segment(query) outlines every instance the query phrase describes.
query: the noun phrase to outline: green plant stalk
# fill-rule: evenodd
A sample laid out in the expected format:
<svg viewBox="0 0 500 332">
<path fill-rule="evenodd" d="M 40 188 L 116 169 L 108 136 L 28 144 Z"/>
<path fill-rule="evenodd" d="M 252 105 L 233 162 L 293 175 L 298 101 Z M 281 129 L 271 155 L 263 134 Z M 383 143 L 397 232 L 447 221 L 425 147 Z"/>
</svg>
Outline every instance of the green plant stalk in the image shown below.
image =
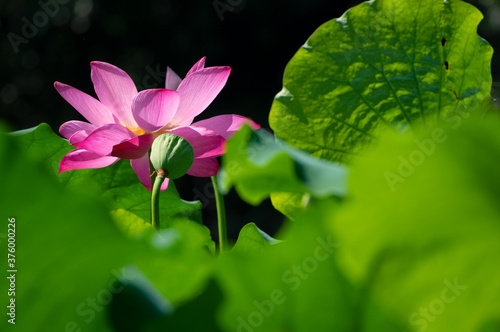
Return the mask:
<svg viewBox="0 0 500 332">
<path fill-rule="evenodd" d="M 150 221 L 153 226 L 153 192 L 152 188 L 153 188 L 156 177 L 156 172 L 151 162 L 151 150 L 149 150 L 148 153 L 149 164 L 150 174 L 150 182 L 151 194 L 150 213 Z"/>
<path fill-rule="evenodd" d="M 158 231 L 160 227 L 160 206 L 159 197 L 160 199 L 161 186 L 166 176 L 164 169 L 159 169 L 157 172 L 152 189 L 151 198 L 151 218 L 152 226 Z"/>
<path fill-rule="evenodd" d="M 219 250 L 221 253 L 229 249 L 228 246 L 226 220 L 224 202 L 223 196 L 220 192 L 218 188 L 217 181 L 217 176 L 212 176 L 211 178 L 213 185 L 215 195 L 217 212 L 218 225 L 219 243 Z"/>
</svg>

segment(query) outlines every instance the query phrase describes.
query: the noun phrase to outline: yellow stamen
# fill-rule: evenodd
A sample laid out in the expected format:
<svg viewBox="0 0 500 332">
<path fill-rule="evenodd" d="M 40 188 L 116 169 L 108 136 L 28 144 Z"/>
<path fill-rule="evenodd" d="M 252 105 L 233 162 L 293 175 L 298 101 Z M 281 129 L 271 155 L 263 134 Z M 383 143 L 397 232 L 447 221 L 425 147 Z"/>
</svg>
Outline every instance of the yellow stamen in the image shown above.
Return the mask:
<svg viewBox="0 0 500 332">
<path fill-rule="evenodd" d="M 142 129 L 140 128 L 132 128 L 125 126 L 125 127 L 137 135 L 143 135 L 147 133 Z"/>
</svg>

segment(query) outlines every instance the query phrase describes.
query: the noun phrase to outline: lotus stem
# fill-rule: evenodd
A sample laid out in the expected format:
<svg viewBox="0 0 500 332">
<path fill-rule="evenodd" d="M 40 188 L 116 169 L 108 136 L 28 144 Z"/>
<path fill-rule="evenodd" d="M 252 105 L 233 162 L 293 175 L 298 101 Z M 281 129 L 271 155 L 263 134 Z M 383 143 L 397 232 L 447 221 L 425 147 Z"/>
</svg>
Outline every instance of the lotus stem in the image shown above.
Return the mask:
<svg viewBox="0 0 500 332">
<path fill-rule="evenodd" d="M 218 225 L 219 245 L 219 252 L 221 253 L 227 250 L 228 248 L 227 230 L 226 225 L 226 220 L 224 202 L 223 196 L 218 188 L 217 181 L 217 176 L 212 176 L 211 178 L 215 195 L 217 212 Z"/>
</svg>

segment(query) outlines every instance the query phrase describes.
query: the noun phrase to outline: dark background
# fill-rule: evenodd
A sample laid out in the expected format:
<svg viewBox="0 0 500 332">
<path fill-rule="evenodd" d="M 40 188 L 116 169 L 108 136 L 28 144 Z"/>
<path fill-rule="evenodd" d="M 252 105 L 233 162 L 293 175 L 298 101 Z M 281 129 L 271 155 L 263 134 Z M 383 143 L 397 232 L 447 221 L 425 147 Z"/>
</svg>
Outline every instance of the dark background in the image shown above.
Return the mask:
<svg viewBox="0 0 500 332">
<path fill-rule="evenodd" d="M 28 128 L 45 121 L 56 131 L 63 122 L 83 118 L 59 96 L 53 87 L 53 81 L 60 81 L 93 95 L 93 88 L 90 78 L 90 62 L 94 60 L 108 62 L 122 68 L 133 78 L 139 89 L 161 87 L 164 83 L 164 73 L 167 65 L 183 77 L 192 65 L 203 56 L 207 56 L 207 66 L 227 65 L 232 67 L 232 73 L 226 86 L 215 101 L 197 120 L 220 114 L 234 113 L 247 116 L 268 129 L 268 115 L 274 95 L 280 91 L 283 72 L 288 61 L 317 27 L 328 20 L 341 16 L 343 12 L 362 1 L 302 0 L 195 0 L 191 1 L 149 0 L 122 2 L 98 0 L 44 0 L 38 1 L 0 0 L 0 30 L 2 38 L 0 42 L 0 119 L 13 130 Z M 229 233 L 233 239 L 243 224 L 253 222 L 273 235 L 283 218 L 267 201 L 257 208 L 251 208 L 240 200 L 232 191 L 226 198 Z M 200 199 L 204 204 L 204 222 L 215 231 L 215 209 L 210 179 L 187 176 L 175 181 L 182 198 L 187 200 Z M 485 17 L 479 28 L 479 33 L 495 47 L 500 41 L 500 4 L 498 0 L 469 1 L 480 8 Z M 26 21 L 40 25 L 15 50 L 7 36 L 11 32 L 23 38 Z M 493 58 L 493 80 L 499 82 L 498 53 Z M 500 93 L 500 83 L 494 83 L 494 96 Z M 50 15 L 43 16 L 44 8 Z"/>
</svg>

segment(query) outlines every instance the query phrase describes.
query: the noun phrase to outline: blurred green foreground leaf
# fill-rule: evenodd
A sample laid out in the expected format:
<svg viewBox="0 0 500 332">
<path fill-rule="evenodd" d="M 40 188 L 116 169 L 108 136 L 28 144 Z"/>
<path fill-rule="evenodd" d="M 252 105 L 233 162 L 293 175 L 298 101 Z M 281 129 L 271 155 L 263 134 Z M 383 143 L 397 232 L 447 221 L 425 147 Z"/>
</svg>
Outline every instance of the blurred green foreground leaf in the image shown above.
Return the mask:
<svg viewBox="0 0 500 332">
<path fill-rule="evenodd" d="M 22 331 L 112 331 L 107 306 L 114 296 L 125 294 L 130 285 L 137 285 L 142 293 L 148 294 L 150 311 L 129 321 L 129 327 L 137 327 L 153 317 L 171 312 L 171 305 L 189 299 L 205 284 L 212 265 L 212 255 L 207 247 L 214 247 L 208 231 L 198 223 L 177 219 L 172 221 L 173 228 L 153 234 L 148 232 L 147 222 L 130 211 L 141 213 L 126 203 L 137 202 L 144 198 L 123 195 L 133 195 L 136 185 L 124 175 L 127 171 L 118 164 L 114 170 L 119 174 L 106 170 L 93 171 L 63 175 L 57 179 L 51 166 L 58 155 L 66 153 L 60 139 L 51 132 L 46 125 L 20 136 L 0 134 L 0 182 L 5 190 L 0 193 L 2 220 L 0 234 L 6 234 L 8 218 L 16 218 L 16 282 L 15 297 L 17 312 L 15 329 Z M 7 269 L 7 237 L 0 237 L 0 249 L 6 255 L 1 264 L 3 274 Z M 170 199 L 176 198 L 176 213 L 193 210 L 186 209 L 176 193 L 172 191 Z M 6 277 L 1 277 L 0 287 L 5 290 L 9 289 Z M 7 319 L 1 319 L 0 330 L 9 330 Z M 116 210 L 110 218 L 110 207 L 127 207 L 131 210 Z M 2 303 L 10 303 L 6 291 L 1 294 Z M 104 188 L 102 195 L 88 195 Z"/>
<path fill-rule="evenodd" d="M 500 254 L 500 204 L 500 171 L 497 166 L 500 161 L 500 121 L 478 122 L 471 119 L 459 129 L 444 125 L 427 132 L 402 136 L 389 133 L 382 138 L 380 144 L 355 162 L 351 176 L 349 198 L 342 206 L 332 206 L 325 201 L 315 202 L 277 236 L 285 242 L 271 247 L 262 242 L 261 249 L 250 252 L 234 251 L 223 256 L 217 270 L 227 299 L 219 319 L 227 331 L 395 331 L 500 331 L 500 284 L 497 260 Z M 400 177 L 401 182 L 394 183 L 391 176 Z"/>
<path fill-rule="evenodd" d="M 330 205 L 328 201 L 315 201 L 276 237 L 285 241 L 274 245 L 252 225 L 245 227 L 234 249 L 214 261 L 207 246 L 212 246 L 207 232 L 197 223 L 179 222 L 172 228 L 150 236 L 146 227 L 141 231 L 141 219 L 125 210 L 114 211 L 113 218 L 121 220 L 122 233 L 109 217 L 109 212 L 88 195 L 65 188 L 44 171 L 40 164 L 24 156 L 12 137 L 2 135 L 0 141 L 2 161 L 0 179 L 11 191 L 2 193 L 2 210 L 16 218 L 17 230 L 18 280 L 19 328 L 41 331 L 75 326 L 100 331 L 111 330 L 107 306 L 111 294 L 119 288 L 118 280 L 135 280 L 147 305 L 157 304 L 146 314 L 132 319 L 126 310 L 140 313 L 131 299 L 137 298 L 137 292 L 118 292 L 117 296 L 132 307 L 115 306 L 111 316 L 117 331 L 126 331 L 127 327 L 162 332 L 166 326 L 177 326 L 189 316 L 199 319 L 183 327 L 196 326 L 195 322 L 208 322 L 207 331 L 300 331 L 323 330 L 348 331 L 444 331 L 498 331 L 500 290 L 497 259 L 500 254 L 499 204 L 500 172 L 496 166 L 500 160 L 499 120 L 477 122 L 471 119 L 460 128 L 444 126 L 419 134 L 402 136 L 388 133 L 373 151 L 353 163 L 349 199 L 339 207 Z M 179 307 L 178 317 L 172 307 Z M 210 304 L 210 310 L 200 310 Z M 0 287 L 7 286 L 3 279 Z"/>
</svg>

